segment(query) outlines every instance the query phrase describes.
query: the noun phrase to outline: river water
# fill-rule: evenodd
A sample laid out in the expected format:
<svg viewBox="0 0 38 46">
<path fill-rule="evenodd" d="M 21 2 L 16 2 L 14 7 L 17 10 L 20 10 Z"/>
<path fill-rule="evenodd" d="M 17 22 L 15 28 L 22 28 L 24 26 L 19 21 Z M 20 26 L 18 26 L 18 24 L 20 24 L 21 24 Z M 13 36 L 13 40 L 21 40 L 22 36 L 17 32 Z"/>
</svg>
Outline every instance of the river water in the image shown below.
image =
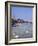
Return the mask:
<svg viewBox="0 0 38 46">
<path fill-rule="evenodd" d="M 32 32 L 33 34 L 32 25 L 31 23 L 21 23 L 23 24 L 19 24 L 19 26 L 14 27 L 13 25 L 11 28 L 11 38 L 17 39 L 18 38 L 32 38 Z"/>
</svg>

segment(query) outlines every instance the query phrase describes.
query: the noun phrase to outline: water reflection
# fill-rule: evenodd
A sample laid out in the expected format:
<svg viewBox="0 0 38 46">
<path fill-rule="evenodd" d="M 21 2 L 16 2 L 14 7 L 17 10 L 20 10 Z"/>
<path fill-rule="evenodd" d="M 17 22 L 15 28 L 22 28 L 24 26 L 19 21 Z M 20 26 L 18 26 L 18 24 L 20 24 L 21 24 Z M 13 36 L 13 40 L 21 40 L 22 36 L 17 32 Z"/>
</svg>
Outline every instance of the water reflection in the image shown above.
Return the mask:
<svg viewBox="0 0 38 46">
<path fill-rule="evenodd" d="M 11 38 L 32 38 L 32 24 L 28 23 L 21 23 L 23 24 L 18 24 L 18 26 L 16 26 L 17 24 L 11 27 L 12 31 L 11 29 Z M 15 27 L 14 28 L 14 26 L 15 26 Z"/>
</svg>

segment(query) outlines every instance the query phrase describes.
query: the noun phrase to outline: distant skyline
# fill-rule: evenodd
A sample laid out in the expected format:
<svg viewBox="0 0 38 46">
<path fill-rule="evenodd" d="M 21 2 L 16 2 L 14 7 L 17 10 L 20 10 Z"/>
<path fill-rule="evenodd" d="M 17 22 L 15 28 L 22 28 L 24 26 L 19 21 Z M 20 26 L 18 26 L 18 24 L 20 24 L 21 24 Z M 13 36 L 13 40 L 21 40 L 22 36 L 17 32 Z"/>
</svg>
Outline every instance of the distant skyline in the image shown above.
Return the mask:
<svg viewBox="0 0 38 46">
<path fill-rule="evenodd" d="M 20 19 L 27 20 L 31 20 L 32 22 L 32 8 L 28 7 L 13 7 L 12 5 L 11 10 L 11 14 L 13 18 L 14 15 L 16 19 Z"/>
</svg>

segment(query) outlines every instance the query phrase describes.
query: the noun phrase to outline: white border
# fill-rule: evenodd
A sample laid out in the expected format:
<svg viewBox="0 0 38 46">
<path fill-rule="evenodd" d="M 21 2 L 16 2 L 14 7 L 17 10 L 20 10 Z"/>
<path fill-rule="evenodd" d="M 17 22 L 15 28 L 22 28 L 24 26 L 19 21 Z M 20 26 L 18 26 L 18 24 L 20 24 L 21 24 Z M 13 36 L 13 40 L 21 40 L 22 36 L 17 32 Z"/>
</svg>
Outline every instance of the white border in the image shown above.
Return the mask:
<svg viewBox="0 0 38 46">
<path fill-rule="evenodd" d="M 24 42 L 29 42 L 37 40 L 35 39 L 36 35 L 36 27 L 35 29 L 36 25 L 36 5 L 29 4 L 25 4 L 15 3 L 8 3 L 8 43 L 13 43 Z M 33 38 L 29 38 L 19 39 L 11 39 L 10 41 L 10 4 L 19 5 L 30 6 L 34 6 L 33 11 Z"/>
</svg>

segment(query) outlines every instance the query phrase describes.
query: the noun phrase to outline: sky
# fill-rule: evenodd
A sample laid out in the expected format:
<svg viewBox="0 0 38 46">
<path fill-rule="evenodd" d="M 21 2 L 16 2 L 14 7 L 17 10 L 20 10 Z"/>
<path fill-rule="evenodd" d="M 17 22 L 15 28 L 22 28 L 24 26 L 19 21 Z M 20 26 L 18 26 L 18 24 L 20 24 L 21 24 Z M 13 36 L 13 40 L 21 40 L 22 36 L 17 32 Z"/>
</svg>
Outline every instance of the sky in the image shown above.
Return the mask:
<svg viewBox="0 0 38 46">
<path fill-rule="evenodd" d="M 11 9 L 11 14 L 12 18 L 13 16 L 17 19 L 20 19 L 18 18 L 25 20 L 32 20 L 32 8 L 30 7 L 16 7 L 12 6 Z"/>
</svg>

